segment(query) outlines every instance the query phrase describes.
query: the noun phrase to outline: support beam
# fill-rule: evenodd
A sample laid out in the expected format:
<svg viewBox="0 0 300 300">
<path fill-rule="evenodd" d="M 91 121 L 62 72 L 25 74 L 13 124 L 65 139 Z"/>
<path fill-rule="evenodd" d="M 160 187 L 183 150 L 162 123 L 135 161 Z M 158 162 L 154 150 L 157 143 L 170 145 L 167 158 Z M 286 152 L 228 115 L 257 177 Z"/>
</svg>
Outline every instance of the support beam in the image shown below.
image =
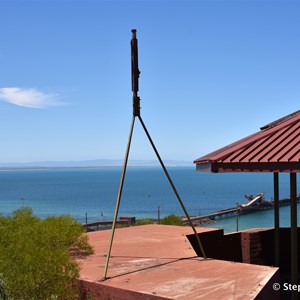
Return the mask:
<svg viewBox="0 0 300 300">
<path fill-rule="evenodd" d="M 279 175 L 277 172 L 273 173 L 274 181 L 274 261 L 275 259 L 274 264 L 277 268 L 278 267 L 280 266 L 280 235 L 279 206 Z"/>
<path fill-rule="evenodd" d="M 298 250 L 297 243 L 297 180 L 296 173 L 290 173 L 290 187 L 291 209 L 291 283 L 293 284 L 297 284 L 298 278 L 298 263 L 297 254 Z M 298 293 L 296 290 L 292 295 L 292 299 L 297 299 L 297 295 Z"/>
</svg>

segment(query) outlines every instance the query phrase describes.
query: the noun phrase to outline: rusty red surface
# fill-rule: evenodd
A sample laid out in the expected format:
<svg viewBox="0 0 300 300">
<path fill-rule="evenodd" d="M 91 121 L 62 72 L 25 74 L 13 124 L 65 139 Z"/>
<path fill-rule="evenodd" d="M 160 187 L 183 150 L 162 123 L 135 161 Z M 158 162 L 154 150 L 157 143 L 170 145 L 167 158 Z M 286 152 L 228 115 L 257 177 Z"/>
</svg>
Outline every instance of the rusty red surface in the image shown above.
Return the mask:
<svg viewBox="0 0 300 300">
<path fill-rule="evenodd" d="M 199 158 L 194 161 L 198 171 L 225 172 L 247 172 L 251 171 L 260 172 L 300 172 L 300 110 L 294 113 L 261 127 L 260 131 L 231 144 Z"/>
<path fill-rule="evenodd" d="M 179 300 L 212 299 L 279 299 L 279 294 L 269 289 L 274 282 L 278 282 L 279 273 L 277 268 L 209 259 L 205 260 L 197 256 L 186 235 L 193 233 L 190 227 L 155 225 L 147 225 L 118 229 L 116 230 L 107 280 L 101 282 L 111 230 L 88 233 L 89 240 L 96 252 L 92 255 L 78 260 L 81 266 L 80 279 L 86 296 L 93 295 L 95 300 L 160 300 L 175 299 Z M 219 229 L 197 228 L 197 232 L 212 232 Z"/>
</svg>

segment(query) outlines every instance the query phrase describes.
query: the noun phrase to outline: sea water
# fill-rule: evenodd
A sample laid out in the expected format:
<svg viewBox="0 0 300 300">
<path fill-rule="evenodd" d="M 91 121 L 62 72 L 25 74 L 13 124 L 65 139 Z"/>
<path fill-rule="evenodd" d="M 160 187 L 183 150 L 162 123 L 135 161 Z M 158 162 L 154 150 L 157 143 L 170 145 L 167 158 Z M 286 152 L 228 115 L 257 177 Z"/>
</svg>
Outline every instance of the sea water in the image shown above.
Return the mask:
<svg viewBox="0 0 300 300">
<path fill-rule="evenodd" d="M 84 223 L 87 215 L 88 222 L 100 220 L 109 220 L 113 218 L 122 170 L 121 168 L 68 168 L 64 169 L 36 169 L 0 170 L 0 214 L 9 215 L 15 210 L 23 206 L 28 206 L 32 208 L 35 215 L 43 218 L 52 215 L 58 215 L 69 214 Z M 273 196 L 273 173 L 232 173 L 216 174 L 196 172 L 194 167 L 169 167 L 168 170 L 178 192 L 190 215 L 201 215 L 236 206 L 238 204 L 247 203 L 247 199 L 243 196 L 264 192 L 266 200 L 271 200 Z M 158 218 L 158 210 L 161 217 L 171 214 L 184 215 L 183 211 L 161 167 L 133 167 L 127 169 L 120 206 L 119 216 L 133 216 L 137 218 Z M 240 216 L 237 221 L 235 217 L 218 220 L 215 224 L 205 226 L 224 228 L 226 232 L 244 229 L 256 227 L 273 227 L 273 209 Z M 289 197 L 289 174 L 280 174 L 280 198 Z M 290 206 L 280 208 L 281 226 L 290 226 Z"/>
</svg>

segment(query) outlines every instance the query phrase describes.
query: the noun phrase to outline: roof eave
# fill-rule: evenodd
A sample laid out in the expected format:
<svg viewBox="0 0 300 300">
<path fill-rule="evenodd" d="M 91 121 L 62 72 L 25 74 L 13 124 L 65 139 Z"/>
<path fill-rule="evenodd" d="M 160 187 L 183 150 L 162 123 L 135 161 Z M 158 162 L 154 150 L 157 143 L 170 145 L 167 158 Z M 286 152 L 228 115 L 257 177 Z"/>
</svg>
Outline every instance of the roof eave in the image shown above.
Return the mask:
<svg viewBox="0 0 300 300">
<path fill-rule="evenodd" d="M 207 162 L 197 162 L 196 165 L 196 170 L 200 172 L 224 173 L 227 172 L 289 172 L 287 173 L 296 172 L 300 172 L 300 162 L 266 162 L 264 163 L 260 162 L 252 163 L 254 162 L 246 163 L 229 163 Z"/>
</svg>

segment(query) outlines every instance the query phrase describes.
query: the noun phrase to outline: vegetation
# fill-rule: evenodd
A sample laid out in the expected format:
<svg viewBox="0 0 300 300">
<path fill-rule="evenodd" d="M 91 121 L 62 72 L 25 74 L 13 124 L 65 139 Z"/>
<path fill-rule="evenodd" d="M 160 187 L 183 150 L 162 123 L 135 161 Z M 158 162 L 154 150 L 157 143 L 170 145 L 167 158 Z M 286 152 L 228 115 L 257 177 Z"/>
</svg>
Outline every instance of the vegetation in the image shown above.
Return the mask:
<svg viewBox="0 0 300 300">
<path fill-rule="evenodd" d="M 160 224 L 167 225 L 173 225 L 182 226 L 184 225 L 182 221 L 181 217 L 174 214 L 172 214 L 167 216 L 161 220 Z"/>
<path fill-rule="evenodd" d="M 33 216 L 31 208 L 24 208 L 15 211 L 11 217 L 6 217 L 0 216 L 0 299 L 18 300 L 79 299 L 79 289 L 75 281 L 79 276 L 79 267 L 73 258 L 74 255 L 86 255 L 90 254 L 94 251 L 88 243 L 87 236 L 83 234 L 84 230 L 83 226 L 70 216 L 50 217 L 43 220 Z"/>
<path fill-rule="evenodd" d="M 160 224 L 167 225 L 172 225 L 183 226 L 184 224 L 182 221 L 181 217 L 174 214 L 171 214 L 160 220 Z M 157 221 L 149 219 L 140 219 L 142 220 L 137 220 L 133 226 L 138 226 L 142 225 L 155 224 L 157 223 Z"/>
<path fill-rule="evenodd" d="M 89 244 L 82 225 L 69 216 L 49 217 L 43 220 L 33 215 L 31 208 L 23 208 L 14 212 L 11 217 L 0 216 L 0 300 L 61 300 L 72 300 L 79 299 L 79 288 L 76 280 L 79 276 L 79 267 L 74 257 L 86 255 L 93 253 L 93 250 Z M 162 219 L 160 223 L 166 225 L 183 225 L 181 218 L 173 214 Z M 154 224 L 152 220 L 145 219 L 137 221 L 135 225 L 139 225 Z"/>
<path fill-rule="evenodd" d="M 160 220 L 160 224 L 167 225 L 171 225 L 184 226 L 184 224 L 182 221 L 181 217 L 174 214 L 171 214 Z M 132 226 L 138 226 L 152 224 L 157 224 L 157 219 L 156 221 L 151 219 L 139 219 L 141 220 L 137 220 Z M 131 225 L 125 224 L 118 224 L 117 223 L 116 228 L 121 228 L 128 227 Z"/>
<path fill-rule="evenodd" d="M 137 220 L 134 224 L 134 226 L 146 225 L 150 224 L 154 224 L 154 221 L 149 219 L 140 219 L 142 220 Z"/>
</svg>

